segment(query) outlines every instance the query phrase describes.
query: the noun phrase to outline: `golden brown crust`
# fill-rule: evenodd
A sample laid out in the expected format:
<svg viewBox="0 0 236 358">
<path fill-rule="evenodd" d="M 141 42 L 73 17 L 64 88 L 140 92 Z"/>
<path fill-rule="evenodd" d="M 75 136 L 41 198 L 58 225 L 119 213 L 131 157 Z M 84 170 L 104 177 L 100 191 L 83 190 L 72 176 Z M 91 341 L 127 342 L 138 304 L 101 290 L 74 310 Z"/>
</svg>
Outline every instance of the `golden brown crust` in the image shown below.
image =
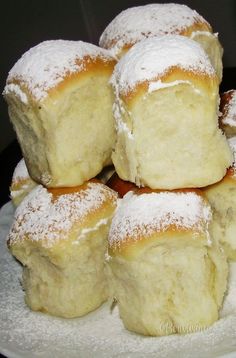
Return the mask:
<svg viewBox="0 0 236 358">
<path fill-rule="evenodd" d="M 169 83 L 180 80 L 181 81 L 189 81 L 194 86 L 198 88 L 202 88 L 204 91 L 209 92 L 215 91 L 218 85 L 218 80 L 216 75 L 211 76 L 205 73 L 201 73 L 197 71 L 182 69 L 176 66 L 172 66 L 163 74 L 154 78 L 151 80 L 147 80 L 143 82 L 137 84 L 132 90 L 125 94 L 119 93 L 122 100 L 128 104 L 132 105 L 132 102 L 141 96 L 147 94 L 148 90 L 149 84 L 156 81 L 161 80 L 162 83 Z"/>
<path fill-rule="evenodd" d="M 199 221 L 189 227 L 182 226 L 175 222 L 171 223 L 166 227 L 160 223 L 160 228 L 153 231 L 147 226 L 146 228 L 135 226 L 135 230 L 132 232 L 127 232 L 127 234 L 119 243 L 117 246 L 115 241 L 109 242 L 108 251 L 110 256 L 115 256 L 120 255 L 130 258 L 137 254 L 141 250 L 154 244 L 160 244 L 165 240 L 177 239 L 184 243 L 187 242 L 193 238 L 201 241 L 206 240 L 207 236 L 206 232 L 207 226 L 204 218 L 199 216 Z M 141 188 L 136 187 L 135 195 L 139 195 L 157 193 L 181 193 L 185 194 L 190 193 L 194 194 L 200 197 L 202 202 L 200 205 L 209 208 L 209 204 L 203 191 L 196 188 L 191 189 L 187 188 L 185 189 L 165 190 L 151 189 L 147 187 Z M 172 213 L 166 214 L 168 215 L 161 220 L 166 220 L 166 217 Z M 135 231 L 135 238 L 134 234 Z"/>
<path fill-rule="evenodd" d="M 93 228 L 99 220 L 103 220 L 110 218 L 116 206 L 116 193 L 96 179 L 93 179 L 80 186 L 73 187 L 46 189 L 39 185 L 34 193 L 25 201 L 18 208 L 15 216 L 15 220 L 9 233 L 8 247 L 12 249 L 19 247 L 26 241 L 33 247 L 44 247 L 55 252 L 62 248 L 70 247 L 70 242 L 78 239 L 78 233 L 85 228 Z"/>
<path fill-rule="evenodd" d="M 61 82 L 53 88 L 51 88 L 48 92 L 49 97 L 54 97 L 57 93 L 58 92 L 63 91 L 63 90 L 68 84 L 73 85 L 73 82 L 76 82 L 85 78 L 92 75 L 92 73 L 97 74 L 99 73 L 100 75 L 104 74 L 105 75 L 109 74 L 111 75 L 113 70 L 116 63 L 115 59 L 110 61 L 106 60 L 106 61 L 99 58 L 95 59 L 93 59 L 88 56 L 87 56 L 85 57 L 84 57 L 83 61 L 77 61 L 78 65 L 83 64 L 83 68 L 81 71 L 67 74 L 64 78 L 62 82 Z"/>
<path fill-rule="evenodd" d="M 76 72 L 69 72 L 64 76 L 62 81 L 55 86 L 47 90 L 48 95 L 43 101 L 49 98 L 55 97 L 69 85 L 73 86 L 73 83 L 75 83 L 79 80 L 81 80 L 87 76 L 91 76 L 92 73 L 97 74 L 97 73 L 106 75 L 109 74 L 111 75 L 115 65 L 117 61 L 114 59 L 109 60 L 100 58 L 93 58 L 89 56 L 85 56 L 82 60 L 77 60 L 76 63 L 79 66 L 80 70 Z M 28 94 L 28 99 L 36 103 L 39 101 L 34 98 L 34 96 L 32 92 L 24 81 L 22 81 L 18 78 L 13 78 L 6 84 L 16 84 L 21 88 L 23 92 Z"/>
<path fill-rule="evenodd" d="M 84 190 L 88 187 L 88 183 L 101 183 L 101 181 L 95 178 L 94 178 L 92 179 L 91 179 L 87 182 L 79 186 L 69 187 L 63 187 L 47 188 L 47 191 L 53 195 L 54 200 L 55 200 L 61 195 L 71 194 L 80 192 L 80 191 Z"/>
<path fill-rule="evenodd" d="M 167 32 L 167 34 L 171 34 L 180 35 L 188 37 L 191 37 L 191 33 L 199 31 L 206 32 L 214 33 L 213 32 L 212 28 L 208 22 L 198 21 L 197 21 L 191 26 L 185 27 L 184 29 L 176 31 L 171 32 Z M 102 47 L 106 49 L 111 49 L 115 47 L 118 42 L 123 38 L 121 37 L 116 37 L 115 39 L 107 40 L 107 41 Z M 132 41 L 134 42 L 125 43 L 120 50 L 118 57 L 120 57 L 124 55 L 137 41 Z M 152 37 L 148 34 L 144 36 L 147 38 Z"/>
<path fill-rule="evenodd" d="M 193 228 L 191 229 L 181 228 L 181 230 L 172 224 L 167 231 L 163 232 L 155 232 L 154 234 L 147 236 L 141 236 L 137 238 L 139 239 L 135 240 L 131 237 L 127 237 L 122 243 L 119 248 L 111 245 L 108 246 L 108 254 L 112 257 L 116 256 L 121 256 L 127 259 L 131 259 L 136 256 L 144 250 L 154 245 L 160 245 L 166 241 L 170 244 L 174 241 L 179 241 L 178 244 L 186 246 L 194 237 L 195 242 L 193 243 L 197 245 L 207 238 L 201 233 L 197 231 Z"/>
<path fill-rule="evenodd" d="M 203 188 L 202 189 L 203 191 L 214 188 L 215 187 L 216 187 L 223 182 L 233 182 L 235 183 L 236 182 L 235 169 L 233 167 L 229 167 L 231 168 L 228 168 L 226 174 L 221 181 L 218 182 L 210 185 Z"/>
</svg>

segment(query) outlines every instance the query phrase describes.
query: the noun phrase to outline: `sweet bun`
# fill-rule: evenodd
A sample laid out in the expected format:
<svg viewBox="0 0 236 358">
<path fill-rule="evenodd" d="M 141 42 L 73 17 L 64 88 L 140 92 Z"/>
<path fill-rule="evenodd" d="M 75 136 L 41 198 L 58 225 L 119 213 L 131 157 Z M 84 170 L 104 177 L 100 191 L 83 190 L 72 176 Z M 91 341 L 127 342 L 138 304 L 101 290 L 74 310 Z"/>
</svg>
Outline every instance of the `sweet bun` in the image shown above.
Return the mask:
<svg viewBox="0 0 236 358">
<path fill-rule="evenodd" d="M 15 129 L 31 178 L 47 187 L 77 186 L 89 179 L 94 177 L 101 171 L 103 167 L 111 162 L 111 152 L 115 137 L 115 131 L 112 113 L 113 93 L 108 82 L 114 67 L 115 61 L 108 51 L 91 44 L 80 41 L 53 40 L 43 42 L 26 52 L 13 67 L 9 73 L 4 93 L 9 109 L 9 115 Z"/>
<path fill-rule="evenodd" d="M 233 89 L 228 91 L 221 94 L 220 109 L 220 115 L 219 117 L 220 125 L 223 130 L 228 138 L 235 136 L 236 136 L 236 90 L 233 90 Z"/>
<path fill-rule="evenodd" d="M 146 38 L 153 37 L 160 35 L 174 34 L 186 36 L 191 38 L 200 44 L 209 56 L 211 62 L 217 73 L 219 80 L 222 78 L 222 60 L 223 50 L 218 38 L 217 34 L 214 34 L 210 25 L 207 21 L 194 10 L 185 5 L 172 3 L 168 4 L 151 4 L 130 8 L 123 11 L 114 18 L 101 35 L 99 43 L 101 47 L 113 50 L 116 56 L 121 57 L 131 47 L 136 43 Z"/>
<path fill-rule="evenodd" d="M 8 245 L 11 252 L 23 265 L 23 285 L 25 292 L 25 301 L 32 310 L 45 312 L 54 315 L 67 318 L 81 316 L 99 307 L 107 298 L 107 287 L 104 270 L 104 256 L 107 249 L 107 237 L 110 220 L 116 205 L 116 193 L 98 181 L 90 181 L 79 187 L 47 189 L 40 185 L 33 189 L 17 208 L 14 219 L 8 238 Z"/>
<path fill-rule="evenodd" d="M 166 192 L 153 192 L 141 188 L 139 192 L 130 192 L 124 196 L 114 215 L 109 233 L 108 258 L 107 265 L 111 283 L 110 294 L 117 302 L 120 315 L 125 327 L 129 330 L 145 335 L 158 336 L 176 333 L 188 333 L 206 328 L 217 320 L 226 287 L 228 268 L 226 259 L 222 251 L 215 242 L 211 241 L 208 230 L 208 226 L 211 220 L 211 213 L 210 206 L 199 191 L 189 190 Z"/>
<path fill-rule="evenodd" d="M 139 186 L 146 186 L 156 189 L 171 189 L 191 187 L 202 187 L 221 180 L 232 162 L 232 155 L 226 139 L 218 125 L 218 112 L 219 88 L 214 69 L 211 65 L 207 56 L 198 43 L 182 36 L 170 35 L 160 37 L 150 38 L 136 44 L 122 58 L 115 67 L 111 80 L 116 96 L 114 109 L 117 131 L 117 139 L 112 158 L 118 176 L 124 180 L 132 182 Z"/>
<path fill-rule="evenodd" d="M 115 172 L 109 179 L 106 184 L 109 187 L 115 191 L 119 194 L 119 197 L 123 198 L 123 197 L 126 193 L 130 191 L 134 191 L 138 189 L 138 187 L 134 184 L 130 182 L 126 181 L 123 180 L 119 178 L 116 172 Z"/>
<path fill-rule="evenodd" d="M 229 141 L 231 146 L 234 153 L 234 157 L 235 159 L 233 165 L 227 172 L 224 178 L 219 182 L 213 185 L 203 188 L 206 196 L 210 203 L 212 208 L 213 214 L 213 219 L 209 228 L 211 233 L 215 240 L 218 240 L 222 246 L 223 246 L 228 258 L 232 260 L 236 260 L 236 165 L 235 167 L 236 159 L 236 137 L 229 138 Z"/>
<path fill-rule="evenodd" d="M 18 164 L 17 165 L 14 171 L 10 188 L 10 196 L 12 201 L 15 207 L 16 206 L 17 207 L 24 198 L 37 184 L 35 181 L 30 178 L 24 159 L 22 158 Z"/>
</svg>

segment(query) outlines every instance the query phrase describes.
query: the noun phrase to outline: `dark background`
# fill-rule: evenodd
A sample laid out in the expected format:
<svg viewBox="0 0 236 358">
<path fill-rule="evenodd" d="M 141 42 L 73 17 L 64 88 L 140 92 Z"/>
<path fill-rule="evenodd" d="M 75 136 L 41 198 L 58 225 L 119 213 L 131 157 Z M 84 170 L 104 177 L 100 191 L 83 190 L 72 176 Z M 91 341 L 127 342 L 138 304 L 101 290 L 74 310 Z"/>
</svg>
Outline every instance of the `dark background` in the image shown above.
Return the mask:
<svg viewBox="0 0 236 358">
<path fill-rule="evenodd" d="M 1 72 L 0 81 L 0 91 L 3 91 L 8 72 L 21 55 L 31 47 L 45 40 L 54 39 L 82 40 L 98 44 L 99 37 L 106 26 L 119 12 L 129 7 L 151 3 L 153 1 L 115 0 L 43 0 L 39 1 L 31 0 L 9 0 L 4 2 L 4 6 L 0 11 L 1 48 L 0 65 Z M 229 70 L 236 67 L 236 0 L 226 0 L 222 1 L 208 0 L 187 0 L 178 2 L 183 3 L 196 10 L 212 25 L 214 32 L 219 32 L 219 37 L 224 49 L 224 74 L 222 90 L 226 89 L 235 88 L 235 72 Z M 2 96 L 0 96 L 0 190 L 0 205 L 8 199 L 8 194 L 1 192 L 9 185 L 9 181 L 16 163 L 21 156 L 18 146 L 14 141 L 15 135 L 11 125 L 8 119 L 7 107 Z M 160 3 L 173 1 L 159 1 Z"/>
</svg>

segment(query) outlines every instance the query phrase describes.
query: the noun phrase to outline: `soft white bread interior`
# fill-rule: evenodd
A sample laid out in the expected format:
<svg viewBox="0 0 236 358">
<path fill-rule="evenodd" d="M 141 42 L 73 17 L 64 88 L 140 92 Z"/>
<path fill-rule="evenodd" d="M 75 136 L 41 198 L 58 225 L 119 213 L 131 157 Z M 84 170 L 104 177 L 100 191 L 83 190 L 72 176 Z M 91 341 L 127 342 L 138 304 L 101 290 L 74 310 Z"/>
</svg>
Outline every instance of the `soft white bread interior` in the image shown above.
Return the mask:
<svg viewBox="0 0 236 358">
<path fill-rule="evenodd" d="M 114 18 L 108 25 L 102 34 L 99 42 L 100 46 L 113 51 L 116 56 L 121 57 L 136 43 L 146 38 L 154 37 L 160 35 L 175 34 L 189 37 L 200 44 L 206 52 L 216 72 L 220 82 L 222 78 L 222 61 L 223 49 L 218 39 L 218 35 L 213 33 L 212 28 L 206 20 L 194 10 L 185 5 L 181 4 L 169 3 L 171 4 L 151 4 L 129 8 L 123 11 Z"/>
<path fill-rule="evenodd" d="M 236 90 L 233 89 L 228 91 L 221 94 L 220 109 L 220 114 L 219 118 L 220 126 L 223 130 L 224 131 L 227 138 L 230 138 L 236 136 Z"/>
<path fill-rule="evenodd" d="M 170 35 L 148 39 L 134 45 L 124 57 L 116 65 L 111 81 L 116 95 L 114 110 L 117 130 L 117 139 L 114 152 L 112 157 L 115 168 L 120 178 L 130 181 L 142 186 L 148 186 L 155 189 L 172 189 L 190 187 L 201 187 L 221 180 L 232 162 L 232 155 L 226 139 L 218 125 L 218 115 L 219 87 L 215 72 L 202 48 L 195 42 L 183 36 Z"/>
<path fill-rule="evenodd" d="M 93 45 L 79 41 L 72 41 L 57 40 L 44 42 L 26 52 L 10 71 L 4 92 L 9 108 L 9 115 L 15 129 L 31 177 L 36 181 L 48 187 L 76 186 L 96 176 L 105 166 L 111 162 L 111 153 L 115 138 L 115 131 L 112 112 L 113 94 L 108 82 L 114 67 L 115 61 L 108 51 Z"/>
<path fill-rule="evenodd" d="M 159 336 L 175 333 L 188 333 L 206 328 L 218 319 L 218 314 L 227 285 L 228 265 L 223 252 L 216 243 L 212 241 L 209 235 L 208 228 L 211 218 L 210 206 L 198 191 L 155 192 L 147 192 L 143 191 L 126 194 L 117 209 L 113 218 L 109 234 L 109 258 L 107 262 L 108 273 L 110 277 L 110 296 L 117 301 L 121 318 L 126 328 L 130 330 L 144 335 Z"/>
<path fill-rule="evenodd" d="M 52 189 L 48 190 L 39 185 L 27 196 L 17 208 L 13 224 L 9 234 L 8 245 L 12 253 L 23 265 L 23 285 L 25 292 L 25 301 L 32 310 L 45 312 L 54 315 L 68 318 L 81 316 L 99 307 L 107 298 L 107 284 L 104 271 L 104 256 L 107 249 L 107 236 L 110 223 L 116 204 L 116 193 L 99 182 L 90 181 L 79 187 L 71 188 Z"/>
<path fill-rule="evenodd" d="M 236 260 L 236 175 L 235 160 L 233 165 L 227 172 L 226 176 L 219 182 L 213 185 L 203 188 L 205 194 L 211 205 L 213 213 L 213 219 L 210 225 L 209 229 L 213 238 L 221 243 L 223 246 L 228 258 L 232 260 Z M 236 160 L 236 136 L 229 139 L 233 152 Z"/>
<path fill-rule="evenodd" d="M 15 168 L 13 175 L 11 184 L 10 189 L 10 193 L 11 199 L 15 207 L 16 206 L 17 207 L 21 202 L 24 198 L 37 184 L 29 175 L 24 159 L 22 158 Z"/>
<path fill-rule="evenodd" d="M 190 38 L 199 43 L 202 47 L 208 56 L 214 69 L 215 69 L 219 82 L 221 82 L 223 74 L 223 63 L 222 59 L 223 55 L 223 49 L 221 44 L 218 38 L 218 34 L 216 33 L 212 33 L 212 31 L 204 31 L 204 29 L 200 30 L 194 31 L 191 34 Z"/>
</svg>

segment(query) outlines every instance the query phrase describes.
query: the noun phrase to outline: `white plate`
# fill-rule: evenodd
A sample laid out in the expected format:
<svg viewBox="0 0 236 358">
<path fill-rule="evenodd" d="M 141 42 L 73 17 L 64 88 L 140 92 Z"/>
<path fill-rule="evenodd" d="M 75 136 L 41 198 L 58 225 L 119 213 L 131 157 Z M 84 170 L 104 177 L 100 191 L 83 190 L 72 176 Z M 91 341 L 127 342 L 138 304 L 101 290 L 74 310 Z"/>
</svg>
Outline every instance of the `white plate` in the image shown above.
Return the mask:
<svg viewBox="0 0 236 358">
<path fill-rule="evenodd" d="M 6 237 L 14 212 L 12 205 L 8 203 L 0 210 L 0 352 L 11 358 L 32 358 L 36 357 L 51 358 L 73 358 L 102 357 L 106 358 L 117 357 L 136 358 L 169 357 L 192 357 L 217 357 L 221 356 L 236 357 L 236 264 L 231 264 L 231 271 L 230 288 L 221 314 L 222 318 L 206 331 L 181 336 L 175 335 L 160 338 L 150 337 L 143 337 L 129 332 L 124 329 L 116 310 L 111 314 L 108 305 L 104 305 L 99 309 L 80 319 L 62 319 L 51 317 L 47 315 L 30 311 L 24 304 L 24 295 L 20 285 L 21 267 L 11 256 L 6 247 Z"/>
</svg>

